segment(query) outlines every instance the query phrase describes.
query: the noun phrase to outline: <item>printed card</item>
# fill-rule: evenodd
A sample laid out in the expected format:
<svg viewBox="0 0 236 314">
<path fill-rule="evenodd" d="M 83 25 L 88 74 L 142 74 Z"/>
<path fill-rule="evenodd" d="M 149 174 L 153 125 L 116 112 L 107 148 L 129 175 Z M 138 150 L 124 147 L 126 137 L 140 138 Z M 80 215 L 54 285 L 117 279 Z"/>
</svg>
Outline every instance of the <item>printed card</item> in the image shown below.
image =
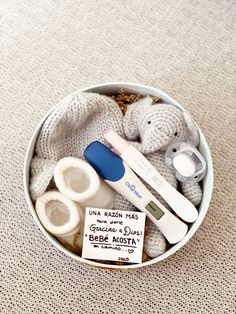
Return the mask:
<svg viewBox="0 0 236 314">
<path fill-rule="evenodd" d="M 94 208 L 86 208 L 84 231 L 82 257 L 82 258 L 103 260 L 118 261 L 132 263 L 141 263 L 142 259 L 142 255 L 145 223 L 146 214 L 142 212 L 125 211 Z"/>
</svg>

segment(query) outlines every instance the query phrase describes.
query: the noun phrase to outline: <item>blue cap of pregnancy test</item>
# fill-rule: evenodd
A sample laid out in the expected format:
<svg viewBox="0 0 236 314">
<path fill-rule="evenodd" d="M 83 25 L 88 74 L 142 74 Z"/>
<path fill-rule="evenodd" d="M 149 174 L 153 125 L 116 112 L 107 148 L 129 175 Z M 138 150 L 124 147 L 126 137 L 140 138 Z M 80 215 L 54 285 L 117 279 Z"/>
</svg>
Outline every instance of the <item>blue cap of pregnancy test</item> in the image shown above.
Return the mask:
<svg viewBox="0 0 236 314">
<path fill-rule="evenodd" d="M 95 141 L 88 145 L 86 149 L 84 151 L 84 157 L 95 170 L 98 174 L 99 176 L 105 180 L 113 181 L 114 182 L 119 180 L 124 176 L 125 170 L 123 160 L 110 149 L 99 141 Z"/>
</svg>

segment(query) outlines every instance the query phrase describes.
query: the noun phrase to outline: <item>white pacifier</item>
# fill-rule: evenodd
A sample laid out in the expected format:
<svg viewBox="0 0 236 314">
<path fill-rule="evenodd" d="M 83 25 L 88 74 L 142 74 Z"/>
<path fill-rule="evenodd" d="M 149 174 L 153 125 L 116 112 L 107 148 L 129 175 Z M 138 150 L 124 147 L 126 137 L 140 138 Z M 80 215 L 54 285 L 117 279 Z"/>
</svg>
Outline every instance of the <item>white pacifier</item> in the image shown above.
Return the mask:
<svg viewBox="0 0 236 314">
<path fill-rule="evenodd" d="M 177 179 L 182 182 L 188 182 L 193 181 L 197 182 L 201 180 L 204 176 L 206 169 L 206 162 L 201 154 L 194 146 L 184 142 L 176 142 L 168 147 L 165 156 L 165 160 L 166 164 L 172 168 L 175 174 Z"/>
</svg>

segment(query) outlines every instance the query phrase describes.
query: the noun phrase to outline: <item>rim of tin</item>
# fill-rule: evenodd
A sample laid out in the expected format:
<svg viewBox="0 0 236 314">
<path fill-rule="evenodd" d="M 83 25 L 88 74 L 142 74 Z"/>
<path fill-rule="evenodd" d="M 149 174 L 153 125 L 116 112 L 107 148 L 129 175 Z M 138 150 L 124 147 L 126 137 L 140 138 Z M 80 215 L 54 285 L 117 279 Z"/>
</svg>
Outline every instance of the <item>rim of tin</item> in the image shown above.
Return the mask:
<svg viewBox="0 0 236 314">
<path fill-rule="evenodd" d="M 205 137 L 198 126 L 200 137 L 200 150 L 204 149 L 205 157 L 207 164 L 207 173 L 203 183 L 203 198 L 199 208 L 199 215 L 197 220 L 190 226 L 189 230 L 184 238 L 160 256 L 138 264 L 115 265 L 103 263 L 101 263 L 83 258 L 68 250 L 53 236 L 43 227 L 36 213 L 29 191 L 29 184 L 30 166 L 34 151 L 37 138 L 43 123 L 58 105 L 57 103 L 52 109 L 47 112 L 34 131 L 27 148 L 24 164 L 23 176 L 25 196 L 32 215 L 39 228 L 46 238 L 57 248 L 71 258 L 87 265 L 104 269 L 119 270 L 123 270 L 134 269 L 158 263 L 163 260 L 172 255 L 182 248 L 194 235 L 202 223 L 206 215 L 209 208 L 213 190 L 214 175 L 213 174 L 213 165 L 210 150 Z M 135 93 L 158 96 L 165 101 L 175 105 L 184 111 L 184 108 L 176 101 L 168 95 L 157 88 L 146 85 L 126 82 L 108 82 L 106 83 L 98 84 L 79 89 L 78 92 L 95 92 L 99 93 L 107 89 L 107 93 L 123 88 L 128 91 Z"/>
</svg>

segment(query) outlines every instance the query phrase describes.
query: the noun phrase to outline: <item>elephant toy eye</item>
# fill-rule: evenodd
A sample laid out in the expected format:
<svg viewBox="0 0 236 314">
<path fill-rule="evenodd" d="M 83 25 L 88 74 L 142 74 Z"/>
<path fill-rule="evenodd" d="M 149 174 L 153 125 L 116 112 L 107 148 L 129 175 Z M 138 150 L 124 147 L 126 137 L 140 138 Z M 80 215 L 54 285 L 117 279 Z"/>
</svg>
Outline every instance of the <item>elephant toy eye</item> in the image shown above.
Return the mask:
<svg viewBox="0 0 236 314">
<path fill-rule="evenodd" d="M 178 132 L 176 132 L 175 131 L 174 136 L 177 136 L 178 134 Z"/>
<path fill-rule="evenodd" d="M 151 124 L 151 121 L 146 122 L 149 124 Z"/>
</svg>

